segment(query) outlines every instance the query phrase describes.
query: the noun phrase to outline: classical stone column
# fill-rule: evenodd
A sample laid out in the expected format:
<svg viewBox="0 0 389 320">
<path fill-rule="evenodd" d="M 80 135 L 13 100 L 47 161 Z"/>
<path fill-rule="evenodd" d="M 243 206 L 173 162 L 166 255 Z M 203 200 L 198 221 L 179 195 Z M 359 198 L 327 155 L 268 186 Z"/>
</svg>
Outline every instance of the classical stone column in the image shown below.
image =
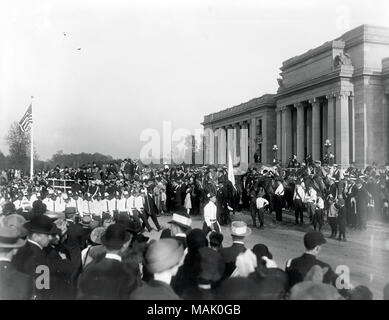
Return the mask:
<svg viewBox="0 0 389 320">
<path fill-rule="evenodd" d="M 312 106 L 312 159 L 315 160 L 320 160 L 320 149 L 321 145 L 320 136 L 320 103 L 318 99 L 313 99 L 309 101 Z"/>
<path fill-rule="evenodd" d="M 218 130 L 218 164 L 226 164 L 226 152 L 227 148 L 226 143 L 226 131 L 224 127 L 220 127 Z"/>
<path fill-rule="evenodd" d="M 235 144 L 234 135 L 234 129 L 233 125 L 230 125 L 226 127 L 227 133 L 227 163 L 229 160 L 229 154 L 231 154 L 231 159 L 233 162 L 234 165 Z"/>
<path fill-rule="evenodd" d="M 282 161 L 285 165 L 288 162 L 288 158 L 291 156 L 292 152 L 292 126 L 291 109 L 290 107 L 284 106 L 282 112 Z"/>
<path fill-rule="evenodd" d="M 240 140 L 240 159 L 241 165 L 243 164 L 247 164 L 249 163 L 248 154 L 248 146 L 249 142 L 248 135 L 248 126 L 246 122 L 242 122 L 244 123 L 241 123 Z"/>
<path fill-rule="evenodd" d="M 240 157 L 240 130 L 241 126 L 240 123 L 235 123 L 234 126 L 234 132 L 235 150 L 234 161 Z"/>
<path fill-rule="evenodd" d="M 307 155 L 311 154 L 312 156 L 312 108 L 308 105 L 305 110 L 306 112 L 306 145 Z"/>
<path fill-rule="evenodd" d="M 336 155 L 335 157 L 336 161 L 340 166 L 341 172 L 348 168 L 349 164 L 349 110 L 348 93 L 340 92 L 336 97 L 336 145 Z"/>
<path fill-rule="evenodd" d="M 215 164 L 214 153 L 215 152 L 214 147 L 215 142 L 214 139 L 214 133 L 212 128 L 206 128 L 204 133 L 205 139 L 205 151 L 204 149 L 205 157 L 205 163 L 208 164 Z"/>
<path fill-rule="evenodd" d="M 350 94 L 349 101 L 349 132 L 350 138 L 349 136 L 350 142 L 350 146 L 349 150 L 350 156 L 350 160 L 351 162 L 355 162 L 355 119 L 354 100 L 354 96 Z"/>
<path fill-rule="evenodd" d="M 294 105 L 296 107 L 297 111 L 297 159 L 300 163 L 304 160 L 305 156 L 304 148 L 305 144 L 305 135 L 304 128 L 305 130 L 304 115 L 304 104 L 302 103 L 298 103 Z"/>
<path fill-rule="evenodd" d="M 333 94 L 330 94 L 326 96 L 327 101 L 328 99 L 327 116 L 327 135 L 326 139 L 329 139 L 332 145 L 331 151 L 335 156 L 336 152 L 335 147 L 336 143 L 335 134 L 335 104 L 334 106 L 335 101 L 334 96 Z"/>
<path fill-rule="evenodd" d="M 278 147 L 278 158 L 277 160 L 281 158 L 282 156 L 282 112 L 280 108 L 278 106 L 276 109 L 276 143 Z"/>
</svg>

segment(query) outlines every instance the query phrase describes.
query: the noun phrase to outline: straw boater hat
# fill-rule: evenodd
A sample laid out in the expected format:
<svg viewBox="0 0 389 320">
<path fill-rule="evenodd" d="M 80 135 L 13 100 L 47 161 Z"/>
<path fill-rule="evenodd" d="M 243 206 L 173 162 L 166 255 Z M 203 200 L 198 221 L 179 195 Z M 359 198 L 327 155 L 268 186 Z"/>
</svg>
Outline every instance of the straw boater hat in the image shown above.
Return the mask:
<svg viewBox="0 0 389 320">
<path fill-rule="evenodd" d="M 20 238 L 20 234 L 18 230 L 16 228 L 10 227 L 0 227 L 0 248 L 19 248 L 24 246 L 26 242 L 26 240 Z"/>
<path fill-rule="evenodd" d="M 241 221 L 233 221 L 231 224 L 231 234 L 232 236 L 245 237 L 250 235 L 252 231 L 251 228 L 249 228 L 245 222 Z"/>
<path fill-rule="evenodd" d="M 173 213 L 173 215 L 172 220 L 167 223 L 171 224 L 175 224 L 185 229 L 190 229 L 192 221 L 189 215 L 185 214 L 177 213 Z"/>
</svg>

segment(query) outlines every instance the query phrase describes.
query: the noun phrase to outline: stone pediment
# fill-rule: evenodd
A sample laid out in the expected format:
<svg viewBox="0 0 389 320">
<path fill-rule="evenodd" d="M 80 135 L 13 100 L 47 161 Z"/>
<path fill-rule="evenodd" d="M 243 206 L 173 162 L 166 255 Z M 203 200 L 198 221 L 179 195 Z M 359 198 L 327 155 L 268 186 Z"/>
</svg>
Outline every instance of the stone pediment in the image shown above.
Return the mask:
<svg viewBox="0 0 389 320">
<path fill-rule="evenodd" d="M 308 51 L 301 55 L 297 56 L 285 61 L 282 66 L 280 74 L 281 78 L 277 79 L 279 86 L 278 93 L 291 90 L 293 88 L 309 85 L 313 80 L 316 84 L 321 79 L 326 80 L 335 73 L 348 75 L 352 76 L 353 70 L 352 61 L 350 55 L 344 50 L 345 46 L 345 42 L 341 40 L 335 40 L 333 41 L 327 42 L 321 46 Z"/>
</svg>

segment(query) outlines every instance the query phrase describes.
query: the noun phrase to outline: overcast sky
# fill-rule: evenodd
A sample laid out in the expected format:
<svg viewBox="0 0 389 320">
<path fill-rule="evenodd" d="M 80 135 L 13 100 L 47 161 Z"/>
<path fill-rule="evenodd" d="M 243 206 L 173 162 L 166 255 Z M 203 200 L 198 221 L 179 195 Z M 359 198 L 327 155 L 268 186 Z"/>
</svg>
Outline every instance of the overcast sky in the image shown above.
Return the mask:
<svg viewBox="0 0 389 320">
<path fill-rule="evenodd" d="M 266 93 L 276 93 L 277 79 L 283 61 L 337 37 L 349 29 L 365 24 L 389 26 L 389 0 L 361 1 L 356 0 L 298 1 L 233 1 L 179 0 L 175 1 L 51 0 L 0 0 L 0 151 L 8 153 L 4 139 L 11 123 L 20 120 L 30 102 L 30 96 L 34 96 L 33 106 L 35 145 L 40 158 L 45 160 L 60 149 L 66 153 L 98 152 L 116 157 L 138 157 L 142 143 L 139 138 L 143 129 L 150 128 L 161 130 L 163 120 L 171 121 L 173 128 L 199 129 L 204 115 L 239 104 Z"/>
</svg>

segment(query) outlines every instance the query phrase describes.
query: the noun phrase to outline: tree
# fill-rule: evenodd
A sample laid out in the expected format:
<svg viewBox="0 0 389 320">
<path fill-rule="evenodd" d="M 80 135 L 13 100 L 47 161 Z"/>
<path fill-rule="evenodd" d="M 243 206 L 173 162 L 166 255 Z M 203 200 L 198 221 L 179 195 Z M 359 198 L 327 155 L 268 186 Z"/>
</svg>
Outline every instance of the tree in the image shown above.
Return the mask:
<svg viewBox="0 0 389 320">
<path fill-rule="evenodd" d="M 7 166 L 6 160 L 7 162 L 7 160 L 4 154 L 0 151 L 0 170 L 3 169 L 5 169 Z"/>
<path fill-rule="evenodd" d="M 8 134 L 6 138 L 6 143 L 9 148 L 9 165 L 13 168 L 25 170 L 27 172 L 29 156 L 30 144 L 30 137 L 28 133 L 22 131 L 18 123 L 14 122 L 11 126 L 9 130 Z"/>
</svg>

